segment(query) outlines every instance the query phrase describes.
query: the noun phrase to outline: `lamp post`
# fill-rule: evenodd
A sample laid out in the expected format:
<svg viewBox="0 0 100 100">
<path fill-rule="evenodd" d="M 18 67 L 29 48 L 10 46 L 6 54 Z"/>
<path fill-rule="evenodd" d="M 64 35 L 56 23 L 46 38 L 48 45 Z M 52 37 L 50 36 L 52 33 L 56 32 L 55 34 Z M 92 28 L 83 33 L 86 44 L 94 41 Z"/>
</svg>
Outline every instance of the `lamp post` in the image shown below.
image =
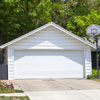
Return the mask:
<svg viewBox="0 0 100 100">
<path fill-rule="evenodd" d="M 99 78 L 99 64 L 98 60 L 99 62 L 98 57 L 98 37 L 95 37 L 96 45 L 96 60 L 97 72 L 97 78 Z"/>
<path fill-rule="evenodd" d="M 100 33 L 100 26 L 98 25 L 92 24 L 94 25 L 91 25 L 88 27 L 86 32 L 88 36 L 89 34 L 90 38 L 91 36 L 95 38 L 94 39 L 96 44 L 96 60 L 97 74 L 97 78 L 99 78 L 99 64 L 98 60 L 99 62 L 98 57 L 98 48 L 99 50 L 98 45 L 98 38 L 99 40 L 98 36 Z"/>
</svg>

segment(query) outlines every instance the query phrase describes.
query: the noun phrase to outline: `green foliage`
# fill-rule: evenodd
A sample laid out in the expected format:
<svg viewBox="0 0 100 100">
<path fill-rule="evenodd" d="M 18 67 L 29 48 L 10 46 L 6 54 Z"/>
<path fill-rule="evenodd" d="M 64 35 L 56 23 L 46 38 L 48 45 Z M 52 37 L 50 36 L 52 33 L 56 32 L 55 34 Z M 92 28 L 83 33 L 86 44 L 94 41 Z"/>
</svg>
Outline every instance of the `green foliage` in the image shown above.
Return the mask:
<svg viewBox="0 0 100 100">
<path fill-rule="evenodd" d="M 10 91 L 4 90 L 4 89 L 0 87 L 0 93 L 24 93 L 24 91 L 22 90 L 8 90 Z"/>
<path fill-rule="evenodd" d="M 24 91 L 22 90 L 15 90 L 15 93 L 24 93 Z"/>
<path fill-rule="evenodd" d="M 1 0 L 0 5 L 0 33 L 4 34 L 3 35 L 3 43 L 7 42 L 28 32 L 33 30 L 38 27 L 43 25 L 51 21 L 52 21 L 58 24 L 72 32 L 77 35 L 81 37 L 85 37 L 86 36 L 85 32 L 88 25 L 92 24 L 96 24 L 100 25 L 100 4 L 100 0 L 67 0 L 67 2 L 63 2 L 63 0 Z"/>
<path fill-rule="evenodd" d="M 97 77 L 97 70 L 95 69 L 92 70 L 92 75 L 88 75 L 87 78 L 88 79 L 96 79 Z M 100 69 L 99 71 L 99 76 L 100 74 Z"/>
<path fill-rule="evenodd" d="M 36 15 L 36 17 L 41 20 L 45 22 L 51 21 L 51 15 L 50 15 L 52 11 L 52 4 L 51 0 L 42 0 L 38 5 L 36 8 L 37 17 Z"/>
<path fill-rule="evenodd" d="M 100 12 L 96 11 L 98 10 L 91 9 L 89 13 L 86 15 L 78 16 L 80 15 L 76 16 L 78 15 L 75 16 L 75 15 L 71 18 L 72 19 L 67 22 L 67 26 L 66 26 L 68 30 L 69 30 L 78 35 L 81 37 L 85 37 L 86 36 L 85 31 L 86 33 L 86 29 L 89 25 L 93 24 L 97 24 L 100 25 L 100 20 L 99 22 L 100 18 Z"/>
<path fill-rule="evenodd" d="M 94 77 L 92 75 L 88 75 L 87 78 L 88 79 L 92 79 Z"/>
<path fill-rule="evenodd" d="M 95 77 L 97 77 L 97 70 L 95 69 L 92 70 L 92 75 Z M 100 74 L 100 69 L 99 71 L 99 76 Z"/>
</svg>

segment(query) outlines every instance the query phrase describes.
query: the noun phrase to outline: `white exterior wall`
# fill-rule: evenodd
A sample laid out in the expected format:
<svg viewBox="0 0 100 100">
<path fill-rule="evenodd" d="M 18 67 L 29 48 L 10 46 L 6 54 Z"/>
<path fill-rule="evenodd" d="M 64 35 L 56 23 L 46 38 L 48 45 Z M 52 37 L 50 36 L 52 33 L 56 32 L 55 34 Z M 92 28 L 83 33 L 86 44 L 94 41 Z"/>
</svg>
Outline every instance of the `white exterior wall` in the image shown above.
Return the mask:
<svg viewBox="0 0 100 100">
<path fill-rule="evenodd" d="M 8 47 L 8 78 L 10 79 L 14 79 L 14 50 L 28 50 L 28 49 L 32 50 L 43 49 L 41 50 L 45 49 L 50 50 L 50 49 L 57 50 L 83 50 L 84 54 L 84 77 L 85 77 L 89 74 L 91 74 L 91 47 L 90 47 L 76 39 L 64 33 L 53 27 L 49 26 L 49 27 L 40 31 L 39 32 L 32 35 Z"/>
<path fill-rule="evenodd" d="M 14 49 L 9 47 L 8 48 L 8 79 L 10 80 L 14 79 Z"/>
<path fill-rule="evenodd" d="M 85 64 L 85 77 L 88 77 L 86 76 L 92 74 L 92 67 L 91 54 L 91 48 L 85 48 L 84 52 Z"/>
<path fill-rule="evenodd" d="M 14 45 L 10 45 L 12 46 L 16 49 L 75 49 L 80 48 L 82 49 L 87 46 L 88 45 L 86 45 L 83 43 L 70 36 L 63 32 L 58 30 L 59 29 L 57 29 L 53 27 L 49 27 L 47 28 L 42 30 L 22 40 L 18 42 L 13 44 Z"/>
</svg>

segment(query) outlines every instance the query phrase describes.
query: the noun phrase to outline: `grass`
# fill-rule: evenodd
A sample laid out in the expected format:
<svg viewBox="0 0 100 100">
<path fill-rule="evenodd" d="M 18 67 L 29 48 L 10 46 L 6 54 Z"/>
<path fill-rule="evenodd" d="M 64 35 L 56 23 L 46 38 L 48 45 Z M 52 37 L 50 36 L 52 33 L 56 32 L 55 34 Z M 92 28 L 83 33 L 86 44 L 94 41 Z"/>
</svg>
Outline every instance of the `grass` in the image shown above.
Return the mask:
<svg viewBox="0 0 100 100">
<path fill-rule="evenodd" d="M 8 90 L 2 90 L 4 91 L 0 91 L 0 93 L 24 93 L 24 91 L 22 90 L 12 90 L 6 91 Z"/>
<path fill-rule="evenodd" d="M 95 81 L 100 82 L 100 79 L 92 79 Z"/>
<path fill-rule="evenodd" d="M 22 90 L 15 90 L 16 93 L 24 93 L 24 91 Z"/>
<path fill-rule="evenodd" d="M 1 95 L 0 100 L 30 100 L 28 96 L 20 97 L 14 97 L 16 96 L 10 97 L 12 96 L 8 97 L 10 96 L 4 97 L 6 96 L 2 96 Z"/>
</svg>

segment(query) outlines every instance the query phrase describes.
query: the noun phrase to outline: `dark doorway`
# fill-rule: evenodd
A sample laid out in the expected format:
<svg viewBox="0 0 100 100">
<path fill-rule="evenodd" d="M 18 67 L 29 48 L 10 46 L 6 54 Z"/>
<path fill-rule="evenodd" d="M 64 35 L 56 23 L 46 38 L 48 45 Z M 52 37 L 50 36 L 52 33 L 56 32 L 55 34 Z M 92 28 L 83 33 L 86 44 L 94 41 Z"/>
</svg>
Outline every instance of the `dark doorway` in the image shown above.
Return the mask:
<svg viewBox="0 0 100 100">
<path fill-rule="evenodd" d="M 8 65 L 0 65 L 0 80 L 7 80 L 8 78 Z"/>
</svg>

